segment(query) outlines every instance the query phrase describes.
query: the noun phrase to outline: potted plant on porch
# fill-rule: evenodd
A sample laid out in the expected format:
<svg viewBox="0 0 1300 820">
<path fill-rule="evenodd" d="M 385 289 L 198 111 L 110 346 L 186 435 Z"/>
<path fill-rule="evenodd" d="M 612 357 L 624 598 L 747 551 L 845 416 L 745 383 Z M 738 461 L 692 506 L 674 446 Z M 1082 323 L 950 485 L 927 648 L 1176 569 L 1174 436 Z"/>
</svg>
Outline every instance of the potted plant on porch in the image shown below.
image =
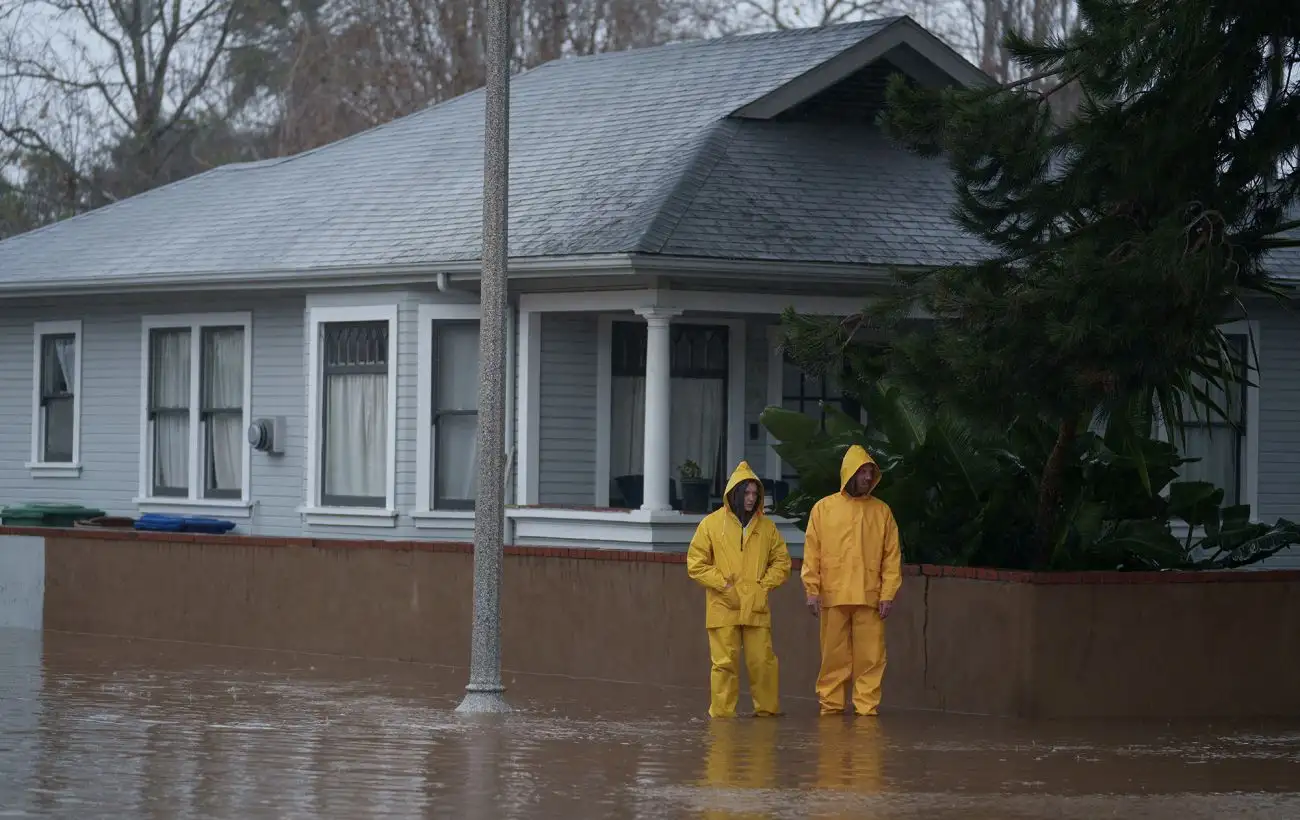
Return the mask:
<svg viewBox="0 0 1300 820">
<path fill-rule="evenodd" d="M 708 513 L 710 481 L 702 477 L 702 470 L 694 460 L 686 460 L 680 468 L 682 499 L 682 511 L 689 513 Z"/>
</svg>

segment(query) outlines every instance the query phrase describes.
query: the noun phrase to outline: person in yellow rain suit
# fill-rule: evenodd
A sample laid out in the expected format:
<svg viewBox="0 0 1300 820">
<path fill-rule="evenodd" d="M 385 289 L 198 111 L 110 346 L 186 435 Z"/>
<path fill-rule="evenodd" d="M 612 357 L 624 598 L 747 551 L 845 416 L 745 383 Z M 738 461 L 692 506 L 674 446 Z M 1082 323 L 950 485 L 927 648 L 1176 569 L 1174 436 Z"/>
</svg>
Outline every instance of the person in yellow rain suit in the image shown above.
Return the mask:
<svg viewBox="0 0 1300 820">
<path fill-rule="evenodd" d="M 878 466 L 864 448 L 854 445 L 845 453 L 840 470 L 841 491 L 815 503 L 806 530 L 801 577 L 810 611 L 820 619 L 821 664 L 816 689 L 822 715 L 843 713 L 849 688 L 853 688 L 853 709 L 859 715 L 875 715 L 880 701 L 881 685 L 887 659 L 884 624 L 901 585 L 901 556 L 897 524 L 888 505 L 871 494 L 882 476 Z"/>
<path fill-rule="evenodd" d="M 786 581 L 792 568 L 788 548 L 774 523 L 763 512 L 764 491 L 761 483 L 746 462 L 741 461 L 727 482 L 722 506 L 701 521 L 691 541 L 687 555 L 687 575 L 706 588 L 706 625 L 712 666 L 710 716 L 716 718 L 735 717 L 739 693 L 739 660 L 743 647 L 756 716 L 779 716 L 778 678 L 780 673 L 771 638 L 768 593 Z"/>
</svg>

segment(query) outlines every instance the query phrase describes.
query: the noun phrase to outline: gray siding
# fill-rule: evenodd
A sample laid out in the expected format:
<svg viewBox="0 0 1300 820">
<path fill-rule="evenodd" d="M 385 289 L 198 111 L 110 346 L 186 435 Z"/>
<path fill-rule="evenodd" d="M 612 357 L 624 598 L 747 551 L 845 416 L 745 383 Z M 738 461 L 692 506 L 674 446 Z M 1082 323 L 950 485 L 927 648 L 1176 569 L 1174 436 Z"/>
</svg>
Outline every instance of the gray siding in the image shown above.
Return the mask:
<svg viewBox="0 0 1300 820">
<path fill-rule="evenodd" d="M 1271 306 L 1251 312 L 1260 322 L 1260 425 L 1258 511 L 1261 522 L 1274 522 L 1278 517 L 1300 522 L 1300 471 L 1295 467 L 1300 458 L 1300 354 L 1300 321 L 1295 314 Z M 1300 549 L 1293 549 L 1268 561 L 1269 568 L 1300 568 Z"/>
<path fill-rule="evenodd" d="M 595 466 L 597 350 L 598 324 L 594 314 L 542 314 L 541 328 L 539 503 L 557 505 L 592 505 L 595 498 L 594 474 Z"/>
<path fill-rule="evenodd" d="M 141 389 L 141 317 L 149 315 L 251 311 L 253 316 L 253 415 L 283 414 L 289 419 L 289 440 L 286 455 L 269 465 L 266 456 L 254 453 L 250 490 L 259 504 L 252 524 L 241 529 L 269 533 L 284 528 L 286 514 L 294 519 L 289 532 L 301 532 L 296 509 L 302 502 L 302 345 L 303 297 L 261 295 L 254 299 L 209 294 L 201 297 L 161 297 L 30 302 L 0 306 L 0 380 L 0 504 L 43 501 L 85 504 L 116 514 L 135 514 L 140 447 Z M 81 475 L 75 478 L 34 478 L 24 466 L 30 457 L 33 325 L 36 321 L 82 320 Z"/>
<path fill-rule="evenodd" d="M 0 304 L 0 444 L 0 504 L 40 501 L 78 503 L 125 515 L 135 515 L 140 447 L 141 317 L 145 315 L 248 311 L 252 313 L 252 417 L 285 416 L 288 434 L 283 456 L 252 453 L 250 489 L 255 505 L 251 520 L 238 520 L 239 532 L 289 536 L 404 538 L 423 537 L 468 539 L 473 531 L 471 522 L 450 522 L 435 529 L 416 528 L 408 514 L 401 515 L 395 528 L 307 526 L 298 511 L 305 499 L 306 468 L 307 371 L 306 296 L 260 293 L 253 295 L 160 296 L 96 300 L 84 299 Z M 81 319 L 82 323 L 81 475 L 76 478 L 35 478 L 24 466 L 30 455 L 33 322 Z M 414 292 L 399 298 L 397 451 L 397 507 L 405 513 L 414 508 L 416 488 L 418 304 L 422 296 Z"/>
</svg>

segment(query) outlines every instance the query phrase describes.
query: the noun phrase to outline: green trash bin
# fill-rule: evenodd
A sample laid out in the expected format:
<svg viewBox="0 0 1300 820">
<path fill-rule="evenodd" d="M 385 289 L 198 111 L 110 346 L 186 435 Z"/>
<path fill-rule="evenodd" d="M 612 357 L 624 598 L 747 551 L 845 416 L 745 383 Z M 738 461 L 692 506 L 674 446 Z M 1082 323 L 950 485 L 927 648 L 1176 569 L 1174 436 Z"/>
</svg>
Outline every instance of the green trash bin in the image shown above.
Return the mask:
<svg viewBox="0 0 1300 820">
<path fill-rule="evenodd" d="M 0 522 L 3 526 L 22 527 L 42 527 L 65 528 L 73 527 L 76 522 L 106 515 L 103 510 L 72 504 L 29 503 L 7 506 L 0 511 Z"/>
</svg>

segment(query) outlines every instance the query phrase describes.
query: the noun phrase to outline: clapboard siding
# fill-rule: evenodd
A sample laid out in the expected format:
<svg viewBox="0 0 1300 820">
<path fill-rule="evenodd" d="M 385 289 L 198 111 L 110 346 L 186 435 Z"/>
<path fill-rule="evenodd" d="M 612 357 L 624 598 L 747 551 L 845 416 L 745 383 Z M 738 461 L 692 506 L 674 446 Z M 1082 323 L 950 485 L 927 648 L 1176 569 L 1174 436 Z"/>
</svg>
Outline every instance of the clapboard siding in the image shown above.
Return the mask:
<svg viewBox="0 0 1300 820">
<path fill-rule="evenodd" d="M 593 314 L 550 314 L 542 314 L 541 328 L 539 503 L 559 505 L 591 505 L 594 501 L 597 351 L 597 317 Z"/>
</svg>

